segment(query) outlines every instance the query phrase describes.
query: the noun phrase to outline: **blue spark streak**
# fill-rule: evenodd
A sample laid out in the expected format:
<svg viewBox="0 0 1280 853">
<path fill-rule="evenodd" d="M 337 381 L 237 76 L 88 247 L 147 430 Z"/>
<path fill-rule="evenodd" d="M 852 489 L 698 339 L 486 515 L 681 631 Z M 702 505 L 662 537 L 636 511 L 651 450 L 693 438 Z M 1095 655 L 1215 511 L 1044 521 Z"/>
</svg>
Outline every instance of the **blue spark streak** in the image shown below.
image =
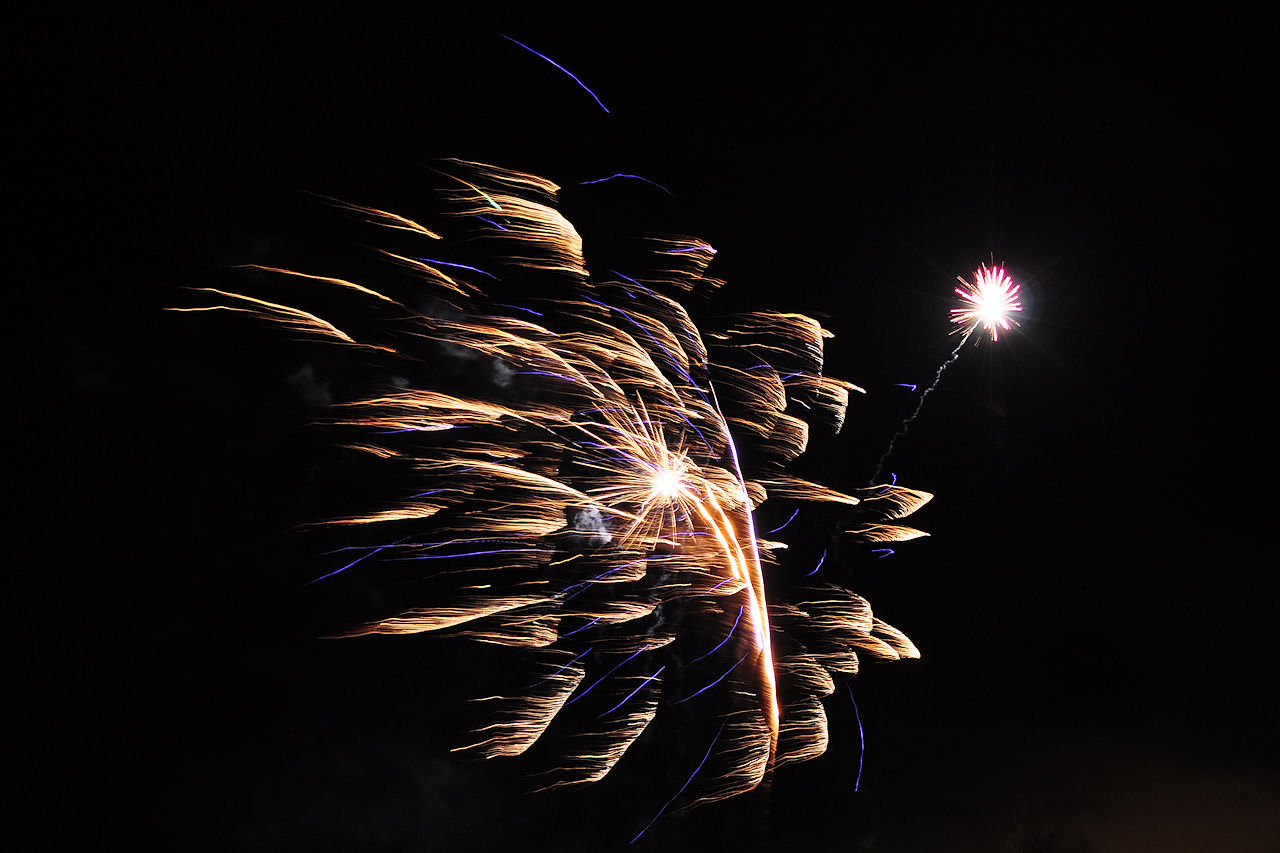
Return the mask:
<svg viewBox="0 0 1280 853">
<path fill-rule="evenodd" d="M 496 221 L 495 221 L 485 217 L 477 215 L 476 218 L 502 231 L 507 232 L 510 230 Z"/>
<path fill-rule="evenodd" d="M 651 296 L 655 296 L 654 291 L 650 288 L 633 278 L 614 270 L 610 270 L 608 271 L 631 283 L 641 290 Z M 632 299 L 637 298 L 632 294 L 628 294 Z"/>
<path fill-rule="evenodd" d="M 714 653 L 729 641 L 741 619 L 744 607 L 740 606 L 736 619 L 727 636 L 719 644 L 703 655 L 689 662 L 690 666 Z M 718 586 L 724 583 L 724 580 Z"/>
<path fill-rule="evenodd" d="M 475 267 L 459 263 L 449 262 L 427 258 L 419 257 L 415 259 L 428 264 L 433 264 L 469 270 L 484 275 L 497 281 L 500 280 L 497 276 Z"/>
<path fill-rule="evenodd" d="M 496 306 L 529 313 L 542 318 L 544 314 L 535 310 L 517 305 L 500 303 Z"/>
<path fill-rule="evenodd" d="M 579 628 L 559 635 L 560 638 L 568 637 L 580 632 L 586 630 L 599 622 L 602 617 L 596 617 Z"/>
<path fill-rule="evenodd" d="M 581 80 L 558 63 L 530 47 L 506 35 L 502 35 L 502 37 L 514 43 L 544 60 L 563 72 L 576 82 L 582 88 L 590 94 L 597 103 L 606 113 L 610 112 L 596 95 Z"/>
<path fill-rule="evenodd" d="M 668 557 L 642 557 L 625 564 L 609 569 L 589 580 L 568 586 L 563 591 L 566 596 L 565 601 L 568 601 L 584 590 L 592 583 L 617 572 L 639 563 L 647 561 L 658 562 L 673 559 L 675 555 Z"/>
<path fill-rule="evenodd" d="M 527 690 L 535 688 L 544 684 L 557 676 L 570 666 L 589 653 L 593 651 L 593 647 L 587 649 L 562 666 L 557 671 L 541 681 L 529 686 Z"/>
<path fill-rule="evenodd" d="M 307 582 L 305 585 L 311 585 L 348 569 L 379 552 L 400 543 L 399 542 L 380 546 L 361 556 L 347 565 Z"/>
<path fill-rule="evenodd" d="M 459 557 L 482 556 L 507 553 L 554 554 L 553 550 L 549 549 L 527 548 L 511 548 L 507 549 L 498 549 L 460 553 L 440 554 L 427 554 L 404 557 L 400 560 L 415 560 L 448 559 Z"/>
<path fill-rule="evenodd" d="M 616 665 L 587 688 L 569 699 L 564 705 L 567 706 L 572 704 L 583 697 L 602 682 L 624 665 L 647 649 L 641 648 Z"/>
<path fill-rule="evenodd" d="M 694 693 L 676 702 L 675 704 L 681 704 L 694 698 L 701 693 L 713 687 L 722 681 L 734 671 L 751 652 L 748 651 L 731 667 L 727 671 L 714 681 L 701 688 Z"/>
<path fill-rule="evenodd" d="M 648 683 L 659 676 L 665 669 L 664 665 L 651 675 L 646 677 L 639 686 L 620 702 L 611 709 L 597 716 L 597 719 L 606 716 L 616 710 L 628 701 Z"/>
<path fill-rule="evenodd" d="M 706 753 L 686 782 L 681 787 L 671 799 L 664 805 L 650 822 L 629 843 L 634 844 L 662 815 L 666 810 L 683 792 L 693 780 L 705 764 L 727 725 L 727 718 L 722 724 L 717 734 L 710 744 Z"/>
<path fill-rule="evenodd" d="M 688 372 L 680 367 L 676 358 L 645 326 L 631 316 L 628 312 L 616 307 L 584 295 L 582 298 L 609 311 L 615 312 L 642 331 L 668 358 L 668 365 L 677 375 L 686 380 L 695 392 L 706 402 L 710 403 L 706 396 Z"/>
<path fill-rule="evenodd" d="M 860 741 L 860 751 L 858 772 L 855 781 L 854 791 L 857 792 L 859 788 L 865 755 L 865 737 L 857 704 L 854 698 L 851 686 L 848 681 L 845 681 L 846 687 L 852 702 L 859 731 Z"/>
<path fill-rule="evenodd" d="M 787 520 L 787 521 L 775 529 L 768 531 L 768 534 L 772 534 L 781 531 L 791 523 L 798 514 L 800 510 L 798 507 Z"/>
<path fill-rule="evenodd" d="M 575 378 L 567 375 L 546 371 L 519 371 L 517 375 L 543 375 L 562 379 L 569 382 L 578 382 Z"/>
<path fill-rule="evenodd" d="M 616 173 L 607 177 L 579 182 L 581 186 L 605 182 L 617 178 L 630 178 L 642 181 L 651 185 L 674 197 L 674 195 L 669 189 L 651 180 L 639 175 L 622 173 Z"/>
</svg>

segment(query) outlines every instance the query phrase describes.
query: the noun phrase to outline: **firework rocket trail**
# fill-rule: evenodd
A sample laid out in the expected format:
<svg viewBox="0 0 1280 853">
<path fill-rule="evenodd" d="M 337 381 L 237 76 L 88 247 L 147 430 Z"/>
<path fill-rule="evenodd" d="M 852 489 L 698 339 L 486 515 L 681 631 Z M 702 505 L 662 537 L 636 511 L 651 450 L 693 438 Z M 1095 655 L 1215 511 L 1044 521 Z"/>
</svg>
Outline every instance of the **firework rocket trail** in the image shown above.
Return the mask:
<svg viewBox="0 0 1280 853">
<path fill-rule="evenodd" d="M 903 422 L 891 440 L 879 459 L 870 481 L 872 484 L 878 480 L 882 472 L 884 464 L 892 453 L 898 440 L 904 437 L 910 426 L 919 415 L 928 396 L 939 384 L 944 372 L 958 357 L 962 348 L 977 327 L 975 326 L 968 330 L 960 342 L 953 350 L 949 356 L 939 367 L 932 382 L 921 394 L 913 411 Z"/>
<path fill-rule="evenodd" d="M 406 580 L 420 604 L 343 632 L 344 636 L 430 632 L 528 650 L 535 676 L 526 687 L 477 700 L 489 714 L 463 752 L 486 758 L 542 753 L 542 789 L 602 779 L 661 714 L 694 708 L 716 734 L 707 755 L 675 794 L 686 807 L 750 791 L 776 767 L 822 754 L 828 735 L 822 700 L 834 692 L 834 676 L 857 674 L 860 656 L 884 659 L 919 657 L 909 638 L 875 616 L 866 600 L 841 587 L 788 571 L 777 556 L 787 545 L 758 536 L 753 513 L 767 499 L 860 504 L 868 522 L 849 533 L 875 543 L 925 535 L 894 521 L 912 513 L 932 496 L 893 485 L 846 494 L 788 474 L 785 467 L 806 449 L 811 422 L 838 432 L 854 385 L 822 374 L 823 343 L 831 335 L 809 316 L 772 312 L 743 314 L 704 334 L 676 297 L 721 286 L 705 273 L 715 251 L 701 241 L 669 236 L 650 241 L 652 270 L 597 278 L 587 270 L 580 235 L 556 208 L 557 185 L 532 175 L 461 161 L 446 161 L 452 184 L 443 194 L 439 227 L 363 205 L 339 204 L 396 243 L 377 289 L 345 279 L 261 266 L 305 303 L 323 295 L 323 313 L 226 290 L 203 290 L 212 304 L 176 310 L 236 312 L 265 321 L 295 336 L 345 349 L 369 368 L 368 394 L 333 406 L 330 424 L 353 435 L 348 447 L 406 467 L 418 482 L 412 494 L 323 525 L 377 535 L 361 557 L 324 576 L 361 571 Z M 420 387 L 387 378 L 432 372 L 447 362 L 485 374 L 466 389 Z M 491 299 L 470 280 L 472 274 L 549 295 L 520 307 Z M 766 573 L 785 580 L 786 599 L 767 595 Z"/>
<path fill-rule="evenodd" d="M 955 288 L 955 293 L 962 299 L 961 307 L 951 309 L 951 321 L 963 327 L 952 332 L 964 331 L 962 339 L 938 369 L 932 382 L 921 395 L 913 412 L 906 418 L 878 461 L 870 482 L 874 483 L 880 476 L 885 462 L 892 452 L 897 441 L 903 437 L 922 409 L 926 398 L 938 385 L 944 372 L 958 357 L 964 345 L 979 327 L 990 333 L 992 341 L 998 340 L 1000 330 L 1008 331 L 1017 322 L 1011 315 L 1022 310 L 1018 295 L 1020 288 L 1001 266 L 989 267 L 984 265 L 974 272 L 974 280 L 970 282 L 957 276 L 962 286 Z"/>
</svg>

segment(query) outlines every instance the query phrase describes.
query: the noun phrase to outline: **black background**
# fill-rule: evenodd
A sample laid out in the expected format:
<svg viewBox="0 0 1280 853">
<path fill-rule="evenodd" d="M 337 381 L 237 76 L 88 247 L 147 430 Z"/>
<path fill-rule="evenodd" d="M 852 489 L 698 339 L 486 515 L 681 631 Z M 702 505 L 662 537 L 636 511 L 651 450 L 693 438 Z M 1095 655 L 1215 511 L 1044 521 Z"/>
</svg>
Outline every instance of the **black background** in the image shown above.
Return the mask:
<svg viewBox="0 0 1280 853">
<path fill-rule="evenodd" d="M 420 204 L 433 157 L 462 157 L 542 174 L 567 187 L 618 172 L 640 174 L 670 189 L 591 209 L 583 229 L 656 225 L 710 240 L 735 305 L 815 313 L 832 332 L 827 369 L 864 387 L 842 436 L 812 447 L 807 470 L 836 487 L 859 487 L 917 397 L 895 383 L 927 384 L 957 342 L 947 335 L 954 277 L 1002 261 L 1024 283 L 1025 322 L 995 344 L 967 345 L 885 467 L 937 499 L 915 519 L 932 536 L 857 567 L 851 584 L 923 649 L 922 661 L 868 668 L 830 701 L 832 748 L 822 759 L 780 771 L 770 791 L 659 821 L 636 846 L 685 850 L 712 844 L 853 850 L 1276 850 L 1280 831 L 1272 613 L 1277 590 L 1266 515 L 1271 435 L 1262 317 L 1273 280 L 1268 89 L 1251 19 L 1049 17 L 991 11 L 740 19 L 634 10 L 629 18 L 415 12 L 409 15 L 351 11 L 330 23 L 260 15 L 46 20 L 23 30 L 17 170 L 34 191 L 17 213 L 18 371 L 47 393 L 13 450 L 19 472 L 34 474 L 30 501 L 40 559 L 14 573 L 37 581 L 22 626 L 27 725 L 18 746 L 47 826 L 174 849 L 601 849 L 625 842 L 653 816 L 628 797 L 626 783 L 560 798 L 525 796 L 512 768 L 468 765 L 446 752 L 474 666 L 502 664 L 416 638 L 333 643 L 314 639 L 343 602 L 308 587 L 310 555 L 290 530 L 323 514 L 346 475 L 311 431 L 295 377 L 307 357 L 258 328 L 164 313 L 188 286 L 215 283 L 226 265 L 301 253 L 341 256 L 307 191 L 401 211 Z M 501 35 L 548 53 L 591 87 L 609 113 L 568 77 Z"/>
</svg>

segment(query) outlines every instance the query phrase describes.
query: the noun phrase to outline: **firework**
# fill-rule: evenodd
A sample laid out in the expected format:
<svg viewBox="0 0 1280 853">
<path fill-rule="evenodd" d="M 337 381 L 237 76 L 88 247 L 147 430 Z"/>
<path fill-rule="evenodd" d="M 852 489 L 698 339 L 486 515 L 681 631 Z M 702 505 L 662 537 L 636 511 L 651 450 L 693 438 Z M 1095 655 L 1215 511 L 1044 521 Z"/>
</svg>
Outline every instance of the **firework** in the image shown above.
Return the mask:
<svg viewBox="0 0 1280 853">
<path fill-rule="evenodd" d="M 963 287 L 955 288 L 955 292 L 962 300 L 961 306 L 951 309 L 951 321 L 964 328 L 967 336 L 980 327 L 990 333 L 992 340 L 998 340 L 1000 330 L 1008 331 L 1016 322 L 1011 315 L 1022 310 L 1018 297 L 1020 288 L 1002 267 L 996 266 L 989 268 L 984 265 L 974 272 L 974 280 L 970 282 L 958 277 Z"/>
<path fill-rule="evenodd" d="M 352 435 L 348 447 L 405 465 L 417 483 L 410 493 L 325 525 L 370 533 L 339 572 L 391 572 L 419 597 L 415 605 L 345 631 L 344 636 L 430 632 L 521 649 L 534 674 L 524 688 L 477 700 L 486 720 L 460 751 L 485 758 L 541 753 L 547 766 L 537 785 L 552 788 L 602 779 L 662 714 L 705 719 L 710 747 L 677 793 L 684 806 L 729 797 L 755 788 L 775 767 L 821 755 L 828 740 L 823 703 L 839 677 L 856 674 L 861 658 L 895 659 L 919 656 L 910 639 L 874 615 L 866 599 L 779 559 L 786 544 L 759 535 L 753 514 L 769 497 L 792 509 L 815 501 L 859 506 L 865 522 L 850 534 L 879 543 L 924 535 L 897 522 L 931 497 L 895 484 L 847 494 L 788 474 L 785 467 L 806 449 L 811 426 L 840 430 L 853 384 L 823 374 L 823 346 L 830 333 L 808 316 L 767 311 L 736 316 L 704 334 L 678 298 L 721 286 L 706 272 L 715 250 L 698 240 L 665 236 L 650 243 L 651 270 L 595 276 L 585 266 L 581 237 L 556 208 L 556 185 L 533 175 L 452 160 L 438 228 L 371 207 L 341 205 L 397 242 L 378 286 L 284 269 L 259 267 L 306 303 L 323 293 L 330 315 L 227 290 L 205 290 L 211 304 L 185 309 L 245 313 L 302 338 L 346 349 L 370 374 L 368 394 L 333 406 L 330 421 Z M 486 296 L 476 279 L 543 295 L 517 306 Z M 435 387 L 421 387 L 403 377 L 436 376 Z"/>
<path fill-rule="evenodd" d="M 963 332 L 963 336 L 946 360 L 939 366 L 931 383 L 921 394 L 913 411 L 903 422 L 878 461 L 872 476 L 872 482 L 879 477 L 898 440 L 904 437 L 910 426 L 919 415 L 928 396 L 938 385 L 947 368 L 956 360 L 965 344 L 978 328 L 982 328 L 989 332 L 993 341 L 998 340 L 1000 330 L 1009 331 L 1016 322 L 1011 315 L 1022 310 L 1018 295 L 1020 288 L 1001 266 L 988 268 L 984 265 L 974 272 L 974 282 L 957 277 L 963 286 L 954 291 L 963 300 L 961 306 L 951 309 L 951 321 L 959 325 L 952 333 Z"/>
</svg>

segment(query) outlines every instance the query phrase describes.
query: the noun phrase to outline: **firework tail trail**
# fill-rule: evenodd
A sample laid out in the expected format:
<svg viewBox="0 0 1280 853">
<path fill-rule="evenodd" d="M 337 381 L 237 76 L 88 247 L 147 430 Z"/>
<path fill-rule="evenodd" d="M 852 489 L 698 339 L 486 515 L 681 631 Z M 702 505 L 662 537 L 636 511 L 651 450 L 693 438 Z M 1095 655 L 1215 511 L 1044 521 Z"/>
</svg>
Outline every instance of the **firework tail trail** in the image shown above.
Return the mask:
<svg viewBox="0 0 1280 853">
<path fill-rule="evenodd" d="M 960 342 L 947 359 L 938 369 L 932 382 L 921 395 L 914 410 L 904 421 L 884 452 L 880 457 L 868 485 L 875 484 L 878 480 L 884 465 L 894 449 L 896 442 L 904 437 L 913 421 L 917 418 L 922 409 L 926 398 L 937 386 L 947 368 L 957 359 L 962 348 L 978 326 L 975 324 L 964 336 Z"/>
</svg>

